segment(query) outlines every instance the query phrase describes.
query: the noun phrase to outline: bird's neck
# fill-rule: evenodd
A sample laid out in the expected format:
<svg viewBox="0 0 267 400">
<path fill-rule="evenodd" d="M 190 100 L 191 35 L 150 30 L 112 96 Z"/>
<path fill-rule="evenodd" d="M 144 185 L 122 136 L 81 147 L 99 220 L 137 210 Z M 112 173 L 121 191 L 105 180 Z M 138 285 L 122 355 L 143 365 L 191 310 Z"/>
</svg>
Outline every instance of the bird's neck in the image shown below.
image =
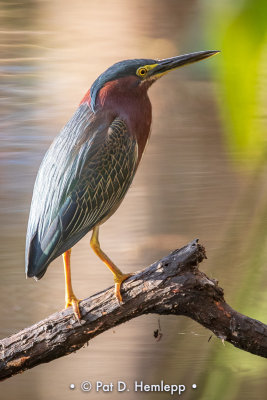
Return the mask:
<svg viewBox="0 0 267 400">
<path fill-rule="evenodd" d="M 107 83 L 100 91 L 98 97 L 98 103 L 102 110 L 105 110 L 113 115 L 122 119 L 125 121 L 129 129 L 130 134 L 136 137 L 138 144 L 138 161 L 140 161 L 142 155 L 149 136 L 152 116 L 151 105 L 147 92 L 147 88 L 137 85 L 134 77 L 131 83 L 128 76 L 125 86 L 122 82 L 114 81 Z"/>
</svg>

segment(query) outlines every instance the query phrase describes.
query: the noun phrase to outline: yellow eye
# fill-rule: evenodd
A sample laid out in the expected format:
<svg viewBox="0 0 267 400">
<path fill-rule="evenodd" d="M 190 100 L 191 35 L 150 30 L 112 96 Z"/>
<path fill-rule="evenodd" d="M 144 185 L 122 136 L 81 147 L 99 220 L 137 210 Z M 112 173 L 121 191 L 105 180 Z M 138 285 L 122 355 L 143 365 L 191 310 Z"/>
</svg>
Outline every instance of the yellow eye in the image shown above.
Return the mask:
<svg viewBox="0 0 267 400">
<path fill-rule="evenodd" d="M 148 71 L 147 70 L 145 67 L 141 67 L 136 71 L 138 72 L 136 72 L 138 76 L 143 77 L 147 74 Z"/>
</svg>

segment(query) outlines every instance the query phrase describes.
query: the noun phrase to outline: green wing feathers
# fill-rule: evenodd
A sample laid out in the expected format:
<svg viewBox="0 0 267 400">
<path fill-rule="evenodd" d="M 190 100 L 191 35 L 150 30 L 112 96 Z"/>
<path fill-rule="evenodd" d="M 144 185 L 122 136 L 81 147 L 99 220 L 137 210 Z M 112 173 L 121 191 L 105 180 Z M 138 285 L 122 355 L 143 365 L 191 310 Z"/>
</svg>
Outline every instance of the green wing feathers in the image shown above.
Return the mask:
<svg viewBox="0 0 267 400">
<path fill-rule="evenodd" d="M 137 145 L 135 139 L 128 134 L 126 125 L 121 119 L 115 119 L 108 130 L 103 143 L 99 146 L 98 150 L 90 160 L 84 167 L 76 184 L 72 191 L 70 196 L 72 203 L 76 205 L 75 213 L 71 212 L 69 214 L 70 218 L 68 224 L 65 228 L 69 237 L 86 228 L 92 229 L 93 227 L 109 217 L 116 210 L 127 191 L 132 181 L 135 172 L 137 157 Z"/>
<path fill-rule="evenodd" d="M 73 246 L 88 232 L 111 216 L 115 211 L 124 197 L 132 181 L 137 167 L 138 147 L 136 140 L 129 132 L 126 123 L 117 117 L 110 125 L 103 124 L 99 130 L 95 131 L 89 115 L 81 107 L 80 111 L 81 115 L 77 112 L 74 121 L 70 121 L 55 140 L 48 151 L 40 167 L 35 184 L 29 221 L 26 246 L 26 272 L 28 276 L 42 277 L 51 261 Z M 78 125 L 79 131 L 70 135 L 68 131 Z M 80 125 L 76 124 L 79 117 Z"/>
</svg>

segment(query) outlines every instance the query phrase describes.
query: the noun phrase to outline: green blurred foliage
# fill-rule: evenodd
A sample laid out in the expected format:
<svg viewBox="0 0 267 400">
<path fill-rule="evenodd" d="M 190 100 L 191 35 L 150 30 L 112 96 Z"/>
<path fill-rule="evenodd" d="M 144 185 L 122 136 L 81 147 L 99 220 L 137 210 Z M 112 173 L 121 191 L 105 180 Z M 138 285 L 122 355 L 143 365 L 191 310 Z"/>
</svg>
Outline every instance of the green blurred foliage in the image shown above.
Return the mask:
<svg viewBox="0 0 267 400">
<path fill-rule="evenodd" d="M 205 29 L 207 33 L 207 39 L 209 46 L 219 48 L 222 53 L 219 61 L 215 65 L 217 69 L 217 77 L 220 83 L 219 94 L 218 92 L 219 105 L 223 119 L 224 131 L 229 152 L 233 155 L 236 160 L 251 165 L 256 166 L 266 160 L 266 138 L 267 128 L 260 116 L 263 105 L 262 89 L 264 85 L 264 73 L 263 64 L 267 62 L 263 59 L 264 52 L 267 48 L 267 0 L 248 0 L 224 1 L 217 0 L 205 3 Z"/>
<path fill-rule="evenodd" d="M 227 231 L 227 237 L 232 245 L 237 250 L 237 254 L 229 252 L 229 246 L 223 249 L 224 257 L 222 264 L 242 266 L 242 272 L 239 277 L 237 289 L 231 296 L 230 304 L 235 308 L 245 314 L 263 321 L 266 317 L 266 293 L 263 289 L 264 283 L 264 271 L 266 263 L 266 248 L 267 232 L 266 228 L 267 214 L 267 206 L 265 194 L 266 146 L 267 128 L 264 117 L 267 104 L 267 98 L 264 94 L 267 78 L 266 70 L 267 62 L 265 55 L 267 48 L 267 0 L 244 0 L 228 1 L 214 0 L 213 2 L 205 1 L 203 27 L 207 34 L 207 47 L 221 50 L 221 55 L 213 65 L 216 70 L 216 79 L 219 83 L 217 97 L 223 123 L 223 130 L 228 152 L 239 165 L 245 166 L 254 171 L 247 183 L 246 188 L 239 202 L 239 212 L 250 221 L 245 232 L 241 232 L 238 217 L 233 220 Z M 240 399 L 247 383 L 255 387 L 265 380 L 266 374 L 266 361 L 262 358 L 254 356 L 246 352 L 237 351 L 226 342 L 224 346 L 213 346 L 210 357 L 214 362 L 203 374 L 199 383 L 202 387 L 200 395 L 200 400 L 215 398 L 219 400 L 235 400 Z M 245 240 L 246 246 L 242 245 Z M 259 293 L 255 296 L 257 289 Z"/>
</svg>

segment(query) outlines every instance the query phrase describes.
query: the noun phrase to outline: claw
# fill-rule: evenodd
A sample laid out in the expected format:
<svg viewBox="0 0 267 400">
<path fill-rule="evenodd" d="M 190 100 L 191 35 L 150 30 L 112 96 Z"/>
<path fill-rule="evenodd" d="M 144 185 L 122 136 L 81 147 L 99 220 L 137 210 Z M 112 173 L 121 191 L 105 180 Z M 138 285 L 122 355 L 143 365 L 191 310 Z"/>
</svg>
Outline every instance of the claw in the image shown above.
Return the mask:
<svg viewBox="0 0 267 400">
<path fill-rule="evenodd" d="M 81 316 L 79 306 L 79 302 L 82 300 L 79 300 L 74 296 L 66 300 L 65 307 L 66 308 L 70 307 L 72 306 L 74 314 L 77 320 L 79 321 L 81 320 Z"/>
<path fill-rule="evenodd" d="M 122 283 L 132 275 L 131 273 L 125 274 L 121 273 L 123 274 L 119 274 L 115 275 L 114 273 L 114 279 L 115 285 L 114 292 L 117 299 L 120 304 L 123 303 L 123 302 L 121 294 L 121 287 Z"/>
</svg>

